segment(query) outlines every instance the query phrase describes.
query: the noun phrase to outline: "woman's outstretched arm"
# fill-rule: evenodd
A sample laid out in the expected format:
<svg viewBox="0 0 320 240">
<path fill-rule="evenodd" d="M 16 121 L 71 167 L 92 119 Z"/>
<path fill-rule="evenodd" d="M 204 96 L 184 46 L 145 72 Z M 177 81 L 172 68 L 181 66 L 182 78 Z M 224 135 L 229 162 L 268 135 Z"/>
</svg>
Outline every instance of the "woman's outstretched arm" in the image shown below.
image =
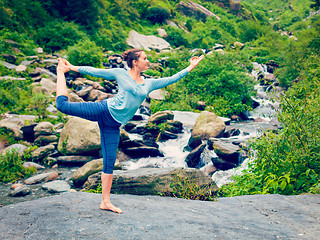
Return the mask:
<svg viewBox="0 0 320 240">
<path fill-rule="evenodd" d="M 63 59 L 58 58 L 57 74 L 57 78 L 56 91 L 56 95 L 57 97 L 63 95 L 67 97 L 68 97 L 68 93 L 66 84 L 65 73 L 69 71 L 70 70 L 69 67 L 64 64 Z"/>
<path fill-rule="evenodd" d="M 204 55 L 203 55 L 199 57 L 194 57 L 190 59 L 190 65 L 186 68 L 172 76 L 163 78 L 155 79 L 150 80 L 151 83 L 150 90 L 151 91 L 158 89 L 160 89 L 179 81 L 181 79 L 185 76 L 196 67 L 199 63 L 204 57 Z"/>
</svg>

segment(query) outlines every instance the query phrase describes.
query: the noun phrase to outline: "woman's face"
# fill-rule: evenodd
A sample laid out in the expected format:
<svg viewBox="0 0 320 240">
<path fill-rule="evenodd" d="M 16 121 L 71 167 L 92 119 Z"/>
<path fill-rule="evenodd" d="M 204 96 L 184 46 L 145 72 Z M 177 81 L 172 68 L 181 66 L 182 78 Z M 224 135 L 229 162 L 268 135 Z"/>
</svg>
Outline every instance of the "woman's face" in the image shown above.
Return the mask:
<svg viewBox="0 0 320 240">
<path fill-rule="evenodd" d="M 139 58 L 138 59 L 137 61 L 136 59 L 136 65 L 135 65 L 137 68 L 138 69 L 141 71 L 146 71 L 148 69 L 148 65 L 149 61 L 148 61 L 146 53 L 142 51 L 140 54 Z"/>
</svg>

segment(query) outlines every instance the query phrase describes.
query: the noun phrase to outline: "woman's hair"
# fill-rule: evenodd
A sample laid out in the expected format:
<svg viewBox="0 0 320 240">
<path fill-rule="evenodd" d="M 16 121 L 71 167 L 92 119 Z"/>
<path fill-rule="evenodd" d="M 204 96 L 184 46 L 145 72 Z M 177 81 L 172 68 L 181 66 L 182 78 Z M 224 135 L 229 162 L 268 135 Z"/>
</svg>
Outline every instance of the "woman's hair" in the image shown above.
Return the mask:
<svg viewBox="0 0 320 240">
<path fill-rule="evenodd" d="M 133 66 L 132 64 L 133 60 L 138 60 L 139 57 L 142 51 L 143 53 L 143 50 L 139 49 L 130 49 L 132 50 L 128 50 L 124 52 L 123 52 L 122 56 L 123 58 L 127 63 L 130 68 L 134 67 Z"/>
</svg>

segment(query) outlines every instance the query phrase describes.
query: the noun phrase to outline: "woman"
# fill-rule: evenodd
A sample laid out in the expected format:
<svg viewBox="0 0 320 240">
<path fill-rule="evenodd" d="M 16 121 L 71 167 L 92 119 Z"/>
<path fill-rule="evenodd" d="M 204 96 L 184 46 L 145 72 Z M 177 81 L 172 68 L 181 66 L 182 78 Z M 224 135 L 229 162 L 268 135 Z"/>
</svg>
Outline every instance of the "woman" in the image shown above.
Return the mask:
<svg viewBox="0 0 320 240">
<path fill-rule="evenodd" d="M 146 53 L 142 50 L 138 49 L 133 49 L 123 53 L 123 57 L 131 69 L 128 71 L 119 68 L 111 69 L 99 69 L 91 67 L 80 67 L 71 65 L 66 59 L 58 59 L 57 76 L 57 109 L 63 113 L 79 117 L 98 122 L 101 135 L 101 144 L 104 165 L 101 177 L 102 183 L 102 197 L 100 209 L 105 210 L 109 210 L 118 213 L 122 213 L 121 209 L 114 206 L 110 200 L 110 193 L 113 177 L 113 169 L 116 158 L 120 135 L 120 126 L 125 124 L 132 118 L 139 107 L 146 97 L 151 91 L 165 87 L 181 79 L 197 66 L 204 56 L 190 58 L 190 66 L 171 77 L 156 79 L 145 79 L 141 77 L 141 72 L 148 69 L 148 61 Z M 64 73 L 70 70 L 93 76 L 111 80 L 114 79 L 118 82 L 118 95 L 100 102 L 90 102 L 80 103 L 68 102 L 68 93 Z"/>
</svg>

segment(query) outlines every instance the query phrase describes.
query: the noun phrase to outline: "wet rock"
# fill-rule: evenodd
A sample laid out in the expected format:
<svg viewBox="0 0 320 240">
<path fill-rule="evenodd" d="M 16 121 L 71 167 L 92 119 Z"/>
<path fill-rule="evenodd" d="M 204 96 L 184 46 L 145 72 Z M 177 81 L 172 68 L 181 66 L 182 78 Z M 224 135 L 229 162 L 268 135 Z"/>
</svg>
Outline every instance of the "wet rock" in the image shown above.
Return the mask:
<svg viewBox="0 0 320 240">
<path fill-rule="evenodd" d="M 100 171 L 102 171 L 103 165 L 103 159 L 95 159 L 97 160 L 93 160 L 87 163 L 76 171 L 73 175 L 72 178 L 73 184 L 77 187 L 79 187 L 83 185 L 89 176 Z"/>
<path fill-rule="evenodd" d="M 54 180 L 56 181 L 49 182 L 42 185 L 42 188 L 48 191 L 48 192 L 55 193 L 65 192 L 70 190 L 71 188 L 69 184 L 65 181 L 61 180 Z"/>
<path fill-rule="evenodd" d="M 159 140 L 161 141 L 165 141 L 171 139 L 177 139 L 178 137 L 178 135 L 174 133 L 172 133 L 168 131 L 162 131 L 160 134 Z"/>
<path fill-rule="evenodd" d="M 149 123 L 158 124 L 165 122 L 168 120 L 172 120 L 174 119 L 174 115 L 172 111 L 161 111 L 151 115 L 148 120 Z"/>
<path fill-rule="evenodd" d="M 203 144 L 202 144 L 190 152 L 186 158 L 186 160 L 185 160 L 188 166 L 188 167 L 195 168 L 197 167 L 200 161 L 200 156 L 204 149 L 205 149 L 206 145 L 204 142 Z"/>
<path fill-rule="evenodd" d="M 153 147 L 146 146 L 142 146 L 140 147 L 135 147 L 124 149 L 124 152 L 129 156 L 134 159 L 138 158 L 149 157 L 158 157 L 158 156 L 162 157 L 164 156 L 157 148 Z"/>
<path fill-rule="evenodd" d="M 222 136 L 226 127 L 225 123 L 217 116 L 213 113 L 207 111 L 203 111 L 197 119 L 193 128 L 191 136 L 193 137 L 197 136 L 201 138 L 203 140 L 208 139 L 214 137 L 218 137 Z"/>
<path fill-rule="evenodd" d="M 201 140 L 200 136 L 193 136 L 191 135 L 188 142 L 188 148 L 193 149 L 194 149 L 201 145 L 202 144 L 202 140 Z"/>
<path fill-rule="evenodd" d="M 30 192 L 30 188 L 24 185 L 22 186 L 20 186 L 16 188 L 11 192 L 10 191 L 9 196 L 14 197 L 19 197 L 24 196 L 30 194 L 31 190 Z"/>
<path fill-rule="evenodd" d="M 240 147 L 231 143 L 226 142 L 215 139 L 210 139 L 210 141 L 208 143 L 210 151 L 212 148 L 218 156 L 224 160 L 235 164 L 239 164 L 240 150 L 241 150 Z"/>
<path fill-rule="evenodd" d="M 50 171 L 52 172 L 43 173 L 29 178 L 24 180 L 24 183 L 29 185 L 39 183 L 45 181 L 55 180 L 59 175 L 58 172 L 54 171 Z"/>
<path fill-rule="evenodd" d="M 202 171 L 206 174 L 211 176 L 213 173 L 217 171 L 217 169 L 213 164 L 212 162 L 204 166 L 200 169 Z"/>
<path fill-rule="evenodd" d="M 240 135 L 241 131 L 240 133 L 240 130 L 234 127 L 227 126 L 223 136 L 224 138 L 228 138 L 233 136 L 237 136 Z"/>
</svg>

